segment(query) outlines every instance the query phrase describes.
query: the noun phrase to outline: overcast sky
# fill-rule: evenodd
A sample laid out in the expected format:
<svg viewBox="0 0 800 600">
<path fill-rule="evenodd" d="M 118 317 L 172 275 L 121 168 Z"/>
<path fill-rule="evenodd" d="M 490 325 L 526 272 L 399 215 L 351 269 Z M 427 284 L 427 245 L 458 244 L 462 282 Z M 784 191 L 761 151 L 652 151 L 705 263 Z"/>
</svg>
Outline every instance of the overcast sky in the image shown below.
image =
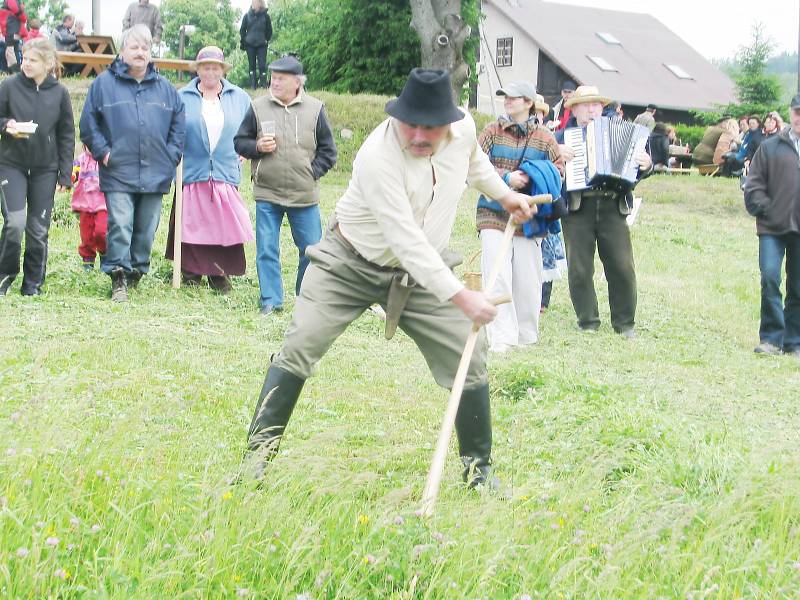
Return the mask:
<svg viewBox="0 0 800 600">
<path fill-rule="evenodd" d="M 732 57 L 739 47 L 750 42 L 752 24 L 757 20 L 763 22 L 767 34 L 775 43 L 778 52 L 785 50 L 793 53 L 798 47 L 798 13 L 800 6 L 799 0 L 759 0 L 758 2 L 739 0 L 560 0 L 558 2 L 618 10 L 649 13 L 658 19 L 708 59 Z M 101 0 L 101 33 L 117 36 L 121 30 L 121 21 L 128 3 L 126 0 Z M 91 0 L 69 0 L 70 9 L 91 28 Z M 250 0 L 232 0 L 232 4 L 244 11 L 251 5 Z M 160 0 L 151 0 L 153 4 L 160 5 Z"/>
</svg>

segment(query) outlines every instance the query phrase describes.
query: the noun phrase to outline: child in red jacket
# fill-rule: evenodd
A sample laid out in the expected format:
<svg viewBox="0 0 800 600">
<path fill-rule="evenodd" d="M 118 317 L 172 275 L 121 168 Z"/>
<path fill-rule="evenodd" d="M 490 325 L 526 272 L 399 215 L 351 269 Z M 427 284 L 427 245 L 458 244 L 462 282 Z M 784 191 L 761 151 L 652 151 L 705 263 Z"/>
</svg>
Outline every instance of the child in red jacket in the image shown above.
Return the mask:
<svg viewBox="0 0 800 600">
<path fill-rule="evenodd" d="M 106 251 L 107 217 L 107 210 L 104 193 L 100 190 L 99 181 L 99 168 L 97 162 L 84 146 L 84 150 L 76 159 L 73 164 L 73 173 L 72 177 L 74 185 L 71 206 L 72 210 L 79 214 L 81 243 L 78 251 L 83 260 L 83 268 L 88 271 L 94 268 L 97 254 L 102 259 Z"/>
<path fill-rule="evenodd" d="M 41 25 L 41 21 L 38 19 L 31 19 L 28 23 L 28 28 L 23 38 L 25 42 L 29 41 L 29 40 L 41 37 L 47 37 L 40 31 Z"/>
</svg>

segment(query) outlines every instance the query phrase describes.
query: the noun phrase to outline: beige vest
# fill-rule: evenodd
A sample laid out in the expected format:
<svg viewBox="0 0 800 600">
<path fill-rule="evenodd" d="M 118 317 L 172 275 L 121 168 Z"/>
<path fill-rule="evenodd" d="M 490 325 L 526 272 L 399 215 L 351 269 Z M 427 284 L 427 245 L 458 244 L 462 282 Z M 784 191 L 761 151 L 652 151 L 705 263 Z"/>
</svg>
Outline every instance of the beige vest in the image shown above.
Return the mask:
<svg viewBox="0 0 800 600">
<path fill-rule="evenodd" d="M 275 151 L 252 161 L 252 177 L 254 189 L 254 196 L 257 201 L 266 201 L 289 207 L 303 207 L 319 204 L 319 189 L 312 172 L 311 164 L 317 149 L 316 128 L 323 105 L 321 101 L 301 91 L 300 95 L 287 106 L 283 106 L 268 93 L 254 100 L 253 108 L 257 118 L 260 136 L 262 122 L 268 120 L 275 121 L 276 141 L 277 147 Z"/>
</svg>

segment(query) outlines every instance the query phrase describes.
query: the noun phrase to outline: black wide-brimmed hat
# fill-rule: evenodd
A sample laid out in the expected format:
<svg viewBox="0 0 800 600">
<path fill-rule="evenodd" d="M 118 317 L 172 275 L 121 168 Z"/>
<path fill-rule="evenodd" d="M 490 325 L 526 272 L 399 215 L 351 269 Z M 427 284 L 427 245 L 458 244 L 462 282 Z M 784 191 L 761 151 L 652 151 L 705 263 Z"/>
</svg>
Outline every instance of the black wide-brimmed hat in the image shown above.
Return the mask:
<svg viewBox="0 0 800 600">
<path fill-rule="evenodd" d="M 399 98 L 387 102 L 385 109 L 386 113 L 407 124 L 437 127 L 455 122 L 464 118 L 464 113 L 456 107 L 453 101 L 450 74 L 445 70 L 438 70 L 414 68 L 410 73 Z"/>
</svg>

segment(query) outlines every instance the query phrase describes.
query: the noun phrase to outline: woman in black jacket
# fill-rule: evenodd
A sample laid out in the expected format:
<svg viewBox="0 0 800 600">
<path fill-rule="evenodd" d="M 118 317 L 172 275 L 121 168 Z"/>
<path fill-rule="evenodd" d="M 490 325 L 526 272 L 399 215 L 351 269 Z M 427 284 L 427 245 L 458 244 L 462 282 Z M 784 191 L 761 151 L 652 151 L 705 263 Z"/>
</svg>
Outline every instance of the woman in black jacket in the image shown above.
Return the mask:
<svg viewBox="0 0 800 600">
<path fill-rule="evenodd" d="M 0 236 L 0 295 L 4 295 L 19 272 L 22 234 L 24 230 L 26 238 L 21 294 L 39 296 L 45 277 L 48 235 L 56 185 L 61 189 L 69 188 L 74 150 L 74 121 L 68 90 L 51 75 L 57 63 L 55 47 L 47 38 L 35 38 L 24 45 L 21 72 L 4 80 L 0 86 L 0 181 L 7 180 L 0 197 L 2 203 L 3 227 Z M 30 133 L 30 121 L 37 125 L 35 132 Z"/>
<path fill-rule="evenodd" d="M 240 26 L 241 48 L 247 52 L 249 65 L 250 87 L 255 90 L 259 84 L 266 88 L 267 84 L 266 77 L 266 61 L 267 47 L 273 33 L 271 20 L 266 8 L 264 0 L 252 0 L 251 8 L 245 15 Z"/>
</svg>

